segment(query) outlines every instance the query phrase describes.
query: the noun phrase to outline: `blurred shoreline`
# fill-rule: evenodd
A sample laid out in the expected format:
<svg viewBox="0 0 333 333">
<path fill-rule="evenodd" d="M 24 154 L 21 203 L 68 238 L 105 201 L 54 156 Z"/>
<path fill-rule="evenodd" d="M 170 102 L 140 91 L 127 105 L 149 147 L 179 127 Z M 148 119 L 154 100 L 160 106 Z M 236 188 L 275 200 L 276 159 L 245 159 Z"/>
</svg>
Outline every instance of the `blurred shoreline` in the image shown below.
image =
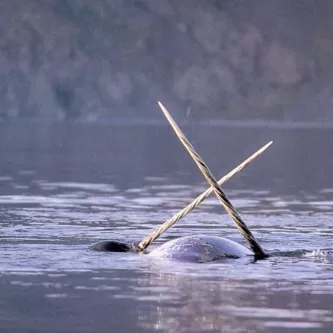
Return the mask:
<svg viewBox="0 0 333 333">
<path fill-rule="evenodd" d="M 136 120 L 149 118 L 156 113 L 156 100 L 162 100 L 175 116 L 183 114 L 196 121 L 221 119 L 230 120 L 269 120 L 304 122 L 333 122 L 333 2 L 326 0 L 300 0 L 290 1 L 272 0 L 232 1 L 168 0 L 161 2 L 146 0 L 137 1 L 119 0 L 74 1 L 64 0 L 19 0 L 15 1 L 3 1 L 0 7 L 0 119 L 37 118 L 53 121 L 64 120 L 81 120 L 89 122 L 123 118 Z"/>
</svg>

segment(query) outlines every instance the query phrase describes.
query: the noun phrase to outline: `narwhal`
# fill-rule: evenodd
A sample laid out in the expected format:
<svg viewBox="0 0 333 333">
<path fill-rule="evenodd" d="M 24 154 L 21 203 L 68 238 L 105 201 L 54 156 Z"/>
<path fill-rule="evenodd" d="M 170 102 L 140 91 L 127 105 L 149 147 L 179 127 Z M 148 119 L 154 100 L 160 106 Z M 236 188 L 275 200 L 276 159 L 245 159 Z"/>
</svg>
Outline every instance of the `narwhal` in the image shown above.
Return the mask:
<svg viewBox="0 0 333 333">
<path fill-rule="evenodd" d="M 252 258 L 256 260 L 268 257 L 251 232 L 247 225 L 241 218 L 220 186 L 225 181 L 241 169 L 270 146 L 272 142 L 267 144 L 218 182 L 216 180 L 206 164 L 185 136 L 162 103 L 158 102 L 159 105 L 176 134 L 187 150 L 197 165 L 211 187 L 196 199 L 189 205 L 170 219 L 139 243 L 124 243 L 116 241 L 106 241 L 97 243 L 91 246 L 92 249 L 101 251 L 122 252 L 144 252 L 148 245 L 150 244 L 167 229 L 201 202 L 213 191 L 229 215 L 244 238 L 249 248 L 233 241 L 219 236 L 197 235 L 186 236 L 174 239 L 165 243 L 151 251 L 148 255 L 155 257 L 167 258 L 191 262 L 207 262 L 219 260 L 226 258 Z"/>
</svg>

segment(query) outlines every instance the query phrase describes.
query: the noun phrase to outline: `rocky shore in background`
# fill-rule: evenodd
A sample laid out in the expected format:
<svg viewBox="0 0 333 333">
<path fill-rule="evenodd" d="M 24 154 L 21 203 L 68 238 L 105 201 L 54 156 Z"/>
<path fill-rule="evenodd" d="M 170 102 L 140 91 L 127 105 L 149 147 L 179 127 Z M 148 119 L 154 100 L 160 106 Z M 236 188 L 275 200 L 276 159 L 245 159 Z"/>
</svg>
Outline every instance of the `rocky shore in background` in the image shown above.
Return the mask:
<svg viewBox="0 0 333 333">
<path fill-rule="evenodd" d="M 211 1 L 189 0 L 140 1 L 120 0 L 7 0 L 0 3 L 0 118 L 6 119 L 35 117 L 54 120 L 65 119 L 80 119 L 88 121 L 118 118 L 156 118 L 156 99 L 162 100 L 175 113 L 181 113 L 193 119 L 266 119 L 306 121 L 333 121 L 333 2 L 328 0 L 282 0 L 252 1 L 238 0 Z"/>
</svg>

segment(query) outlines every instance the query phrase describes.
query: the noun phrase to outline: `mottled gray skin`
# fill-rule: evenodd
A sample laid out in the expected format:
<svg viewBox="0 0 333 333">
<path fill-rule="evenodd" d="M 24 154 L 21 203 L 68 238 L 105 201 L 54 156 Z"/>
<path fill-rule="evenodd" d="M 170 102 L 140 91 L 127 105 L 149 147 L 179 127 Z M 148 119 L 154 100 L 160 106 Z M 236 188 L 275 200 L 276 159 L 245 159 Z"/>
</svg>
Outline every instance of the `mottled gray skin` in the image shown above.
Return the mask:
<svg viewBox="0 0 333 333">
<path fill-rule="evenodd" d="M 151 251 L 148 255 L 159 258 L 167 258 L 187 262 L 210 262 L 228 258 L 232 259 L 245 258 L 254 259 L 254 253 L 242 245 L 225 238 L 213 236 L 199 235 L 178 238 L 167 242 Z M 140 252 L 137 243 L 125 243 L 117 241 L 101 241 L 90 246 L 90 249 L 97 251 L 116 252 L 129 252 L 136 253 Z"/>
<path fill-rule="evenodd" d="M 189 262 L 209 262 L 226 258 L 231 258 L 235 259 L 240 258 L 254 258 L 253 252 L 242 245 L 225 238 L 213 236 L 196 235 L 194 236 L 188 236 L 175 239 L 167 242 L 150 252 L 149 255 L 155 257 L 167 258 Z"/>
</svg>

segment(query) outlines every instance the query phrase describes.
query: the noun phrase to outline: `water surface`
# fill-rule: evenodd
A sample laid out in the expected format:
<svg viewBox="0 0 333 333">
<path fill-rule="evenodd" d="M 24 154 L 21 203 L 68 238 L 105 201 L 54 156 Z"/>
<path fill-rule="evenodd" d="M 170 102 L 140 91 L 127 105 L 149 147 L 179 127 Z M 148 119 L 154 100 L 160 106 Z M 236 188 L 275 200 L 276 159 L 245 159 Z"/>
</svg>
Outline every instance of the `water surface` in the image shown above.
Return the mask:
<svg viewBox="0 0 333 333">
<path fill-rule="evenodd" d="M 96 252 L 89 250 L 89 245 L 100 240 L 113 239 L 124 241 L 139 240 L 207 188 L 201 175 L 168 126 L 108 126 L 65 124 L 15 124 L 1 123 L 0 128 L 0 293 L 0 326 L 3 332 L 227 332 L 330 332 L 333 328 L 333 223 L 333 181 L 331 175 L 333 164 L 333 131 L 328 129 L 252 128 L 226 128 L 215 126 L 185 126 L 184 130 L 216 176 L 220 177 L 268 141 L 274 140 L 274 144 L 265 154 L 225 185 L 225 190 L 264 248 L 273 255 L 267 260 L 252 263 L 235 260 L 204 264 L 185 264 L 133 254 Z M 241 237 L 215 197 L 211 197 L 170 230 L 154 245 L 179 236 L 194 234 L 220 235 L 242 243 Z"/>
</svg>

